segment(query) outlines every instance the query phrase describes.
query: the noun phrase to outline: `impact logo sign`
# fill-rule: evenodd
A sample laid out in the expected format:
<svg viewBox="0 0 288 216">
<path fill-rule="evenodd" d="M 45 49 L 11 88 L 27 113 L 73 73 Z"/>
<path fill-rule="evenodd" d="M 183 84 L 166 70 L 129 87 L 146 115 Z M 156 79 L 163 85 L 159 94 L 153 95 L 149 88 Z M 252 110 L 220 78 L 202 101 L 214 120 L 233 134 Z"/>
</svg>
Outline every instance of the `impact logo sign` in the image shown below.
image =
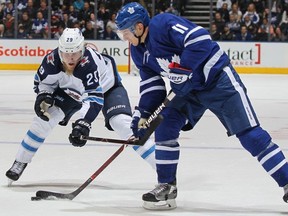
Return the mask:
<svg viewBox="0 0 288 216">
<path fill-rule="evenodd" d="M 226 48 L 224 43 L 222 47 L 231 60 L 231 64 L 234 66 L 247 66 L 260 65 L 261 63 L 261 44 L 255 43 L 257 44 L 249 43 L 241 43 L 236 46 L 233 46 L 233 48 Z"/>
</svg>

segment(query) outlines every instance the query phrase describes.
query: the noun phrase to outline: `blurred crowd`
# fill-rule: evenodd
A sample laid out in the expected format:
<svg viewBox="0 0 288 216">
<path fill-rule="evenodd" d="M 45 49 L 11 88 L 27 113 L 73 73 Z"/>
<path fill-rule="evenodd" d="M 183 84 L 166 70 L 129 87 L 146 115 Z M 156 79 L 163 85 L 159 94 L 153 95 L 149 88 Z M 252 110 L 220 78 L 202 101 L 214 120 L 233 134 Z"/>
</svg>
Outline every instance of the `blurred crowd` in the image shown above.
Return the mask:
<svg viewBox="0 0 288 216">
<path fill-rule="evenodd" d="M 51 0 L 51 9 L 48 10 L 48 0 L 18 0 L 18 4 L 10 0 L 0 0 L 0 38 L 43 39 L 49 38 L 58 39 L 66 27 L 75 27 L 80 28 L 84 35 L 85 39 L 118 40 L 115 21 L 116 14 L 122 5 L 132 1 L 122 0 L 98 0 L 95 11 L 95 1 L 79 0 Z M 220 41 L 288 41 L 288 0 L 272 0 L 270 8 L 267 0 L 217 0 L 216 7 L 213 12 L 214 16 L 210 28 L 211 37 L 215 40 Z M 180 16 L 184 15 L 186 0 L 156 0 L 153 7 L 152 0 L 139 0 L 138 2 L 145 6 L 151 15 L 168 12 Z"/>
<path fill-rule="evenodd" d="M 217 41 L 274 41 L 279 42 L 284 41 L 288 41 L 288 0 L 270 0 L 270 2 L 266 0 L 218 0 L 217 3 L 213 21 L 210 28 L 210 33 L 212 38 Z"/>
</svg>

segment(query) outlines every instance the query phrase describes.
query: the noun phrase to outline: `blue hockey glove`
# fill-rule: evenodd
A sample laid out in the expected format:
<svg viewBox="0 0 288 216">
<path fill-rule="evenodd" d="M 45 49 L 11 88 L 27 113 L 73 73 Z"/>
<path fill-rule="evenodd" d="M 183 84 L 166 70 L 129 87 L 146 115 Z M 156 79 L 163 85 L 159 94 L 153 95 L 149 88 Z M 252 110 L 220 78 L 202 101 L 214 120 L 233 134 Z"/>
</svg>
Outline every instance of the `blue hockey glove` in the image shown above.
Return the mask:
<svg viewBox="0 0 288 216">
<path fill-rule="evenodd" d="M 48 108 L 52 107 L 54 103 L 54 99 L 52 93 L 51 93 L 44 91 L 46 92 L 41 92 L 37 95 L 36 100 L 34 105 L 34 109 L 37 116 L 41 118 L 41 119 L 45 121 L 49 121 L 50 115 L 48 112 Z"/>
<path fill-rule="evenodd" d="M 191 79 L 193 75 L 192 70 L 181 67 L 181 65 L 177 63 L 173 62 L 171 63 L 170 63 L 168 67 L 169 67 L 168 77 L 170 81 L 171 89 L 172 87 L 173 92 L 179 96 L 183 96 L 190 92 L 191 91 L 193 87 L 192 84 Z"/>
<path fill-rule="evenodd" d="M 132 116 L 132 120 L 130 128 L 131 128 L 135 137 L 136 138 L 140 138 L 144 136 L 146 132 L 147 128 L 147 127 L 145 124 L 145 123 L 147 119 L 151 114 L 148 112 L 136 106 L 134 112 Z"/>
<path fill-rule="evenodd" d="M 87 141 L 88 140 L 85 140 L 81 139 L 81 136 L 89 136 L 90 131 L 91 127 L 91 124 L 85 120 L 83 119 L 79 119 L 74 123 L 72 125 L 72 132 L 69 136 L 69 140 L 72 145 L 76 147 L 81 147 L 85 145 Z"/>
</svg>

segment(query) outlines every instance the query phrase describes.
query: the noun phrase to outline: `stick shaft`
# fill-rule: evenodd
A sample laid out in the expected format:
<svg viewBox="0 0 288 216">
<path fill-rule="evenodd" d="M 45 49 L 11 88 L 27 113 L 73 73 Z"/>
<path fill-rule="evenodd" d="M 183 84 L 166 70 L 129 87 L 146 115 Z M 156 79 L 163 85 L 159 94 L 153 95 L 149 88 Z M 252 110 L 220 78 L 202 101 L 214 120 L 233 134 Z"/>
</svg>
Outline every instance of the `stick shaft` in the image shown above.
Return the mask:
<svg viewBox="0 0 288 216">
<path fill-rule="evenodd" d="M 86 140 L 96 141 L 103 142 L 111 143 L 120 144 L 135 145 L 137 145 L 134 141 L 130 140 L 122 140 L 118 139 L 104 138 L 98 137 L 86 136 L 82 136 L 81 139 Z"/>
<path fill-rule="evenodd" d="M 42 199 L 49 199 L 49 197 L 53 196 L 60 199 L 67 199 L 72 200 L 82 191 L 101 173 L 104 171 L 107 166 L 113 162 L 115 158 L 117 158 L 120 154 L 128 145 L 123 145 L 104 162 L 100 168 L 96 171 L 80 186 L 74 191 L 70 193 L 67 194 L 54 192 L 50 191 L 42 191 L 44 190 L 38 191 L 36 193 L 36 197 L 38 197 Z"/>
</svg>

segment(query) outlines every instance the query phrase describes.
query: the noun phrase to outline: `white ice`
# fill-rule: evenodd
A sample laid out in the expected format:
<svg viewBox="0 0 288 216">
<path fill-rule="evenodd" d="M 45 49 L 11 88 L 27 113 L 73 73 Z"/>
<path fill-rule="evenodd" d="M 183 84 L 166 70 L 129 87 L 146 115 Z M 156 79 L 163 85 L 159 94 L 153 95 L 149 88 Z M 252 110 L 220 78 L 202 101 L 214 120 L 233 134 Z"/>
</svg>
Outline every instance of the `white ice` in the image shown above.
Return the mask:
<svg viewBox="0 0 288 216">
<path fill-rule="evenodd" d="M 121 145 L 89 141 L 83 148 L 76 148 L 69 144 L 67 137 L 71 130 L 71 123 L 66 127 L 57 126 L 40 149 L 19 180 L 11 187 L 7 187 L 7 180 L 5 174 L 12 164 L 19 145 L 34 115 L 33 72 L 13 72 L 5 71 L 0 73 L 0 143 L 1 147 L 0 160 L 0 215 L 7 216 L 90 216 L 134 215 L 149 216 L 166 215 L 170 216 L 227 215 L 245 216 L 272 215 L 288 215 L 288 205 L 282 201 L 283 191 L 264 170 L 254 157 L 243 149 L 235 137 L 227 137 L 225 129 L 211 113 L 207 112 L 193 131 L 181 133 L 181 152 L 179 166 L 177 175 L 178 185 L 177 209 L 169 211 L 151 211 L 143 209 L 141 195 L 154 188 L 156 182 L 156 175 L 154 170 L 129 147 L 128 147 L 85 189 L 73 200 L 35 201 L 29 200 L 39 190 L 46 190 L 64 193 L 70 193 L 84 183 Z M 241 75 L 263 128 L 270 132 L 274 140 L 283 150 L 288 157 L 288 75 Z M 139 76 L 123 74 L 123 82 L 127 89 L 133 106 L 137 104 Z M 93 124 L 91 135 L 118 139 L 116 134 L 107 130 L 104 126 L 102 113 Z"/>
</svg>

